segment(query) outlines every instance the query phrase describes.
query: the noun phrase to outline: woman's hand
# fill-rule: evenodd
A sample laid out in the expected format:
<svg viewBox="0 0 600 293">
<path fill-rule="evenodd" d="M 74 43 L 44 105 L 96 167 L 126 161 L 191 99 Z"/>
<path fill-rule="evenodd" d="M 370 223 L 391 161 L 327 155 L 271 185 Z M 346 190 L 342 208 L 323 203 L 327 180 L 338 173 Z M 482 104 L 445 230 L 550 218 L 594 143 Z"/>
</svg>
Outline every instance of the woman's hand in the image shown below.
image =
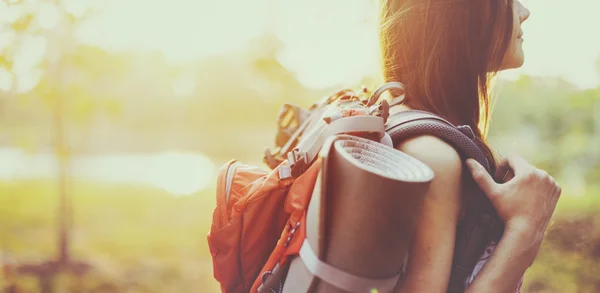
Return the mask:
<svg viewBox="0 0 600 293">
<path fill-rule="evenodd" d="M 496 177 L 504 179 L 501 183 L 496 183 L 483 167 L 474 160 L 467 160 L 467 164 L 474 179 L 489 198 L 501 218 L 505 223 L 505 228 L 503 236 L 491 257 L 481 272 L 467 289 L 467 293 L 488 292 L 486 293 L 514 292 L 518 285 L 524 273 L 537 256 L 545 231 L 553 213 L 561 193 L 561 189 L 554 179 L 546 172 L 532 166 L 520 157 L 511 156 L 500 163 Z"/>
<path fill-rule="evenodd" d="M 489 175 L 483 167 L 473 160 L 468 160 L 467 163 L 474 179 L 489 198 L 501 219 L 505 222 L 507 229 L 514 229 L 534 233 L 535 239 L 541 241 L 561 193 L 561 188 L 553 178 L 545 171 L 535 168 L 518 156 L 509 156 L 500 163 L 496 176 L 507 177 L 502 174 L 509 174 L 507 182 L 497 184 Z"/>
</svg>

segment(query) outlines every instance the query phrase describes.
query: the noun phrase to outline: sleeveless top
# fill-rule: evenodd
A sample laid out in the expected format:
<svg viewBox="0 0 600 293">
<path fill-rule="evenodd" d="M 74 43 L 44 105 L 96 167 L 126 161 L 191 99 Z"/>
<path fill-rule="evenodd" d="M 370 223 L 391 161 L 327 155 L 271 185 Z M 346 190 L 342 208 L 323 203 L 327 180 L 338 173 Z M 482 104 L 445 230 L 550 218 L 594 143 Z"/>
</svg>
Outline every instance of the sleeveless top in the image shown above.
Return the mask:
<svg viewBox="0 0 600 293">
<path fill-rule="evenodd" d="M 475 278 L 483 268 L 485 264 L 489 259 L 494 251 L 496 247 L 496 243 L 491 243 L 486 249 L 482 256 L 481 256 L 474 269 L 474 270 L 471 275 L 466 281 L 466 282 L 465 286 L 468 287 L 475 279 Z M 521 289 L 523 282 L 523 277 L 521 277 L 521 278 L 516 289 L 515 293 L 521 293 Z"/>
</svg>

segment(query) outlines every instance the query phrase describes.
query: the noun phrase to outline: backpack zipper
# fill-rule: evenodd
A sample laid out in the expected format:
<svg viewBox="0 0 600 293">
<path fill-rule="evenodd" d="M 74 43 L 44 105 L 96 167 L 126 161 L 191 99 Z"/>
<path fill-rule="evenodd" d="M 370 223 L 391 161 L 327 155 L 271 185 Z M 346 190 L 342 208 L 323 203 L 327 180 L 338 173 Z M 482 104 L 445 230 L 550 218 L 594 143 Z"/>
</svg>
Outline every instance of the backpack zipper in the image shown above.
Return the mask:
<svg viewBox="0 0 600 293">
<path fill-rule="evenodd" d="M 225 196 L 225 202 L 227 206 L 229 199 L 230 196 L 232 183 L 233 177 L 237 168 L 240 164 L 240 162 L 236 161 L 229 166 L 226 173 L 226 177 Z"/>
<path fill-rule="evenodd" d="M 228 204 L 232 187 L 232 183 L 237 167 L 241 164 L 237 161 L 233 160 L 223 167 L 219 173 L 218 180 L 219 184 L 217 190 L 217 206 L 216 215 L 218 215 L 217 222 L 217 227 L 221 228 L 225 226 L 229 221 L 229 217 Z"/>
</svg>

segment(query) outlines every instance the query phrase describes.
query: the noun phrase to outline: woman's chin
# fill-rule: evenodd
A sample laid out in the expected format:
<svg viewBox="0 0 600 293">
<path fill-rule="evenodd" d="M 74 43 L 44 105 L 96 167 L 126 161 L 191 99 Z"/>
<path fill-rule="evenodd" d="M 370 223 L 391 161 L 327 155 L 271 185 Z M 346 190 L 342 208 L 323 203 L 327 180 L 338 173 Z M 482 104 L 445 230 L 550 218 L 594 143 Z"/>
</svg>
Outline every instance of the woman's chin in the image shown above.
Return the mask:
<svg viewBox="0 0 600 293">
<path fill-rule="evenodd" d="M 525 59 L 523 54 L 515 54 L 512 58 L 503 64 L 500 70 L 504 70 L 517 69 L 523 66 L 524 64 Z"/>
</svg>

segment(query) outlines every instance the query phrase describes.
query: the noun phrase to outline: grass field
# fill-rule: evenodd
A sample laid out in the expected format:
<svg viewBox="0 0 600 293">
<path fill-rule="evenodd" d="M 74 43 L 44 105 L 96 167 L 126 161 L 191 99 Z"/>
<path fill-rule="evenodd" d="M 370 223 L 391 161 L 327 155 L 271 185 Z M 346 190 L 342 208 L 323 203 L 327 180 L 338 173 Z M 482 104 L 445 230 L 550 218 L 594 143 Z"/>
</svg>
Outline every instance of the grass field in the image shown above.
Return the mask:
<svg viewBox="0 0 600 293">
<path fill-rule="evenodd" d="M 90 182 L 75 182 L 72 186 L 74 212 L 72 249 L 74 258 L 87 262 L 93 266 L 93 271 L 81 277 L 67 274 L 56 276 L 51 284 L 54 292 L 219 292 L 218 284 L 213 280 L 212 265 L 206 240 L 215 200 L 212 188 L 187 197 L 175 197 L 161 190 L 139 186 L 110 185 Z M 527 274 L 524 292 L 600 292 L 600 199 L 597 190 L 588 190 L 589 196 L 573 198 L 564 196 L 561 200 L 555 221 L 549 230 L 547 239 L 537 261 Z M 0 183 L 0 261 L 7 263 L 38 262 L 54 256 L 56 227 L 55 214 L 57 203 L 56 186 L 50 181 L 13 181 Z M 0 288 L 19 287 L 17 291 L 4 290 L 0 292 L 41 292 L 40 283 L 32 276 L 9 274 L 5 272 L 0 281 Z"/>
<path fill-rule="evenodd" d="M 212 265 L 206 239 L 209 228 L 214 202 L 214 194 L 210 189 L 189 197 L 174 197 L 158 189 L 135 186 L 115 186 L 82 182 L 77 182 L 72 187 L 74 212 L 72 252 L 75 259 L 89 262 L 93 267 L 92 273 L 82 278 L 71 276 L 61 276 L 55 283 L 55 292 L 218 292 L 218 287 L 212 276 Z M 57 202 L 56 187 L 50 182 L 0 182 L 0 250 L 5 261 L 28 262 L 40 261 L 53 256 L 55 249 L 55 213 Z M 9 278 L 5 276 L 3 282 L 5 286 L 15 280 L 24 288 L 24 292 L 38 292 L 37 283 L 30 277 L 19 276 Z"/>
</svg>

